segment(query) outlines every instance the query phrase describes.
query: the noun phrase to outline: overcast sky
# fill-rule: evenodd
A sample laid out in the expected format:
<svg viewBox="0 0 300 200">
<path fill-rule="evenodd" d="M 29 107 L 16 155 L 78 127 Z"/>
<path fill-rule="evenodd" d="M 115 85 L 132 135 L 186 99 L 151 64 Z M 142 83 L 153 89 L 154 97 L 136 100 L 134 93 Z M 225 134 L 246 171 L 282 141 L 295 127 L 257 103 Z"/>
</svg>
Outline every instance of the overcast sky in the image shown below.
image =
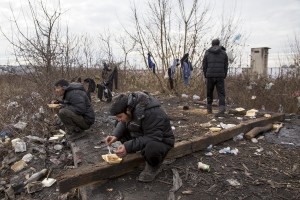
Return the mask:
<svg viewBox="0 0 300 200">
<path fill-rule="evenodd" d="M 225 12 L 230 13 L 234 5 L 236 5 L 237 13 L 240 17 L 244 29 L 249 36 L 247 43 L 246 53 L 250 54 L 250 48 L 257 47 L 270 47 L 269 64 L 270 67 L 276 65 L 276 59 L 278 54 L 286 53 L 287 40 L 296 34 L 300 35 L 300 0 L 216 0 L 213 13 L 221 13 L 223 8 Z M 67 23 L 71 32 L 82 34 L 87 33 L 91 34 L 96 33 L 100 33 L 106 29 L 116 33 L 120 30 L 120 21 L 125 24 L 130 22 L 132 13 L 130 9 L 132 0 L 61 0 L 61 4 L 62 10 L 65 10 L 64 19 Z M 15 12 L 19 11 L 21 6 L 27 5 L 27 1 L 21 0 L 0 0 L 0 25 L 3 30 L 8 30 L 10 26 L 8 19 L 11 13 L 10 8 L 10 3 Z M 0 64 L 7 64 L 7 60 L 10 52 L 10 47 L 0 32 Z M 145 3 L 149 0 L 137 0 L 136 3 L 141 12 L 145 7 Z M 192 2 L 192 0 L 184 0 L 188 2 Z M 250 62 L 247 58 L 244 62 Z M 178 0 L 171 0 L 176 3 Z"/>
</svg>

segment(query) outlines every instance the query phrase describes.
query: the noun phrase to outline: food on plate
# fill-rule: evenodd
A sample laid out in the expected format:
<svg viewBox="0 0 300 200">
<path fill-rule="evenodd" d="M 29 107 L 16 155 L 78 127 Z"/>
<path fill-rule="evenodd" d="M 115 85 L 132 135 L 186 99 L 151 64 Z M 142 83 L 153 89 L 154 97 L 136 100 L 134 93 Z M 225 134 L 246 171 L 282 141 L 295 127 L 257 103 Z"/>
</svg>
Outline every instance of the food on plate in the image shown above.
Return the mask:
<svg viewBox="0 0 300 200">
<path fill-rule="evenodd" d="M 123 159 L 119 157 L 115 154 L 104 154 L 106 155 L 102 155 L 102 158 L 107 162 L 111 164 L 116 164 L 121 162 L 122 160 Z"/>
<path fill-rule="evenodd" d="M 60 106 L 60 104 L 48 104 L 48 107 L 51 108 L 59 108 Z"/>
</svg>

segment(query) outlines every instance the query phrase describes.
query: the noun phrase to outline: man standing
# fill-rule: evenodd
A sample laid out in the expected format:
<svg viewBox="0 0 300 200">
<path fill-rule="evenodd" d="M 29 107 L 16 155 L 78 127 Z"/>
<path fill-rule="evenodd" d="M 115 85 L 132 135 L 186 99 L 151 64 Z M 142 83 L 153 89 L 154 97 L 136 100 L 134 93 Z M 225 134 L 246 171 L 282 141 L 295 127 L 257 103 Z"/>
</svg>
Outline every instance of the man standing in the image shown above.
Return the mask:
<svg viewBox="0 0 300 200">
<path fill-rule="evenodd" d="M 144 92 L 135 92 L 128 95 L 122 94 L 117 97 L 110 109 L 110 113 L 117 118 L 118 122 L 113 132 L 112 136 L 108 136 L 106 139 L 106 143 L 110 145 L 118 140 L 120 140 L 123 144 L 118 147 L 116 153 L 119 157 L 123 157 L 130 153 L 134 153 L 140 151 L 146 162 L 145 168 L 144 169 L 139 176 L 138 180 L 142 182 L 150 182 L 154 180 L 156 175 L 160 172 L 160 167 L 165 157 L 170 149 L 173 148 L 175 139 L 171 127 L 169 118 L 162 108 L 158 100 Z"/>
<path fill-rule="evenodd" d="M 55 83 L 55 92 L 56 96 L 62 97 L 62 100 L 57 100 L 51 103 L 60 103 L 60 108 L 58 114 L 59 117 L 65 126 L 66 127 L 66 131 L 68 135 L 68 139 L 72 141 L 84 136 L 84 130 L 89 129 L 95 120 L 95 115 L 90 101 L 84 88 L 82 84 L 73 82 L 69 84 L 67 80 L 61 79 Z"/>
<path fill-rule="evenodd" d="M 207 98 L 207 112 L 211 114 L 212 112 L 213 93 L 215 85 L 217 90 L 219 102 L 219 111 L 216 116 L 223 116 L 225 112 L 226 108 L 225 107 L 225 79 L 227 75 L 228 69 L 228 57 L 226 53 L 222 48 L 222 46 L 220 46 L 220 42 L 219 39 L 216 39 L 212 40 L 212 47 L 209 48 L 205 53 L 202 66 L 203 68 L 204 75 L 207 81 L 206 80 Z"/>
</svg>

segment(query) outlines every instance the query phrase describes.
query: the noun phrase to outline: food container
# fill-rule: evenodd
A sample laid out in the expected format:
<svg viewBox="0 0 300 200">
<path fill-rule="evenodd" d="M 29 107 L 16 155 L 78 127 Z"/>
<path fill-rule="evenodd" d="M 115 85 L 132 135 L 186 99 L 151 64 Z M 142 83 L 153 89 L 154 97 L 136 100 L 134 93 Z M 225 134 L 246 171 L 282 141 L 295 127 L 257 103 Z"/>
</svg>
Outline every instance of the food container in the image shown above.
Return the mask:
<svg viewBox="0 0 300 200">
<path fill-rule="evenodd" d="M 104 154 L 106 155 L 102 155 L 102 157 L 107 163 L 112 164 L 117 164 L 121 162 L 122 160 L 123 159 L 119 157 L 115 154 Z"/>
<path fill-rule="evenodd" d="M 59 108 L 60 106 L 60 104 L 48 104 L 48 107 L 51 108 Z"/>
</svg>

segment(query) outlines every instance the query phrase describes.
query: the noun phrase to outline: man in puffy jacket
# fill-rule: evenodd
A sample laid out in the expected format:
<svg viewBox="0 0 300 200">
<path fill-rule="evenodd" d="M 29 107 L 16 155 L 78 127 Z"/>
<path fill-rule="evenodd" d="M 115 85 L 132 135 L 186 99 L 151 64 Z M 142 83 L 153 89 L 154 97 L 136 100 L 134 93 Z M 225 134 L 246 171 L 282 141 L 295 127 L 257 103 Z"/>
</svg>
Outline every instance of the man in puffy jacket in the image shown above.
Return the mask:
<svg viewBox="0 0 300 200">
<path fill-rule="evenodd" d="M 119 139 L 123 144 L 118 147 L 116 153 L 119 157 L 123 157 L 130 153 L 134 153 L 140 151 L 146 162 L 145 168 L 144 169 L 139 176 L 138 180 L 142 182 L 148 182 L 153 181 L 160 170 L 160 167 L 165 157 L 170 149 L 173 148 L 175 139 L 171 127 L 169 118 L 161 106 L 158 100 L 146 93 L 142 92 L 134 92 L 127 95 L 123 94 L 119 95 L 115 100 L 110 109 L 111 115 L 116 116 L 118 122 L 113 132 L 112 136 L 108 136 L 106 139 L 106 143 L 110 145 Z"/>
<path fill-rule="evenodd" d="M 213 95 L 214 87 L 216 87 L 218 95 L 219 103 L 219 111 L 216 116 L 223 116 L 224 114 L 226 109 L 225 104 L 225 79 L 227 75 L 228 69 L 228 57 L 226 53 L 222 48 L 222 46 L 220 46 L 220 42 L 219 39 L 216 39 L 212 40 L 212 47 L 209 48 L 205 53 L 202 65 L 205 78 L 206 78 L 207 94 L 207 111 L 208 113 L 212 113 L 212 109 Z"/>
<path fill-rule="evenodd" d="M 55 94 L 63 99 L 51 103 L 60 103 L 60 108 L 58 114 L 59 117 L 65 126 L 66 127 L 66 131 L 70 140 L 74 140 L 84 136 L 84 131 L 90 128 L 92 124 L 94 124 L 95 120 L 95 116 L 93 108 L 84 88 L 82 84 L 73 82 L 69 84 L 67 80 L 61 79 L 55 83 Z"/>
</svg>

